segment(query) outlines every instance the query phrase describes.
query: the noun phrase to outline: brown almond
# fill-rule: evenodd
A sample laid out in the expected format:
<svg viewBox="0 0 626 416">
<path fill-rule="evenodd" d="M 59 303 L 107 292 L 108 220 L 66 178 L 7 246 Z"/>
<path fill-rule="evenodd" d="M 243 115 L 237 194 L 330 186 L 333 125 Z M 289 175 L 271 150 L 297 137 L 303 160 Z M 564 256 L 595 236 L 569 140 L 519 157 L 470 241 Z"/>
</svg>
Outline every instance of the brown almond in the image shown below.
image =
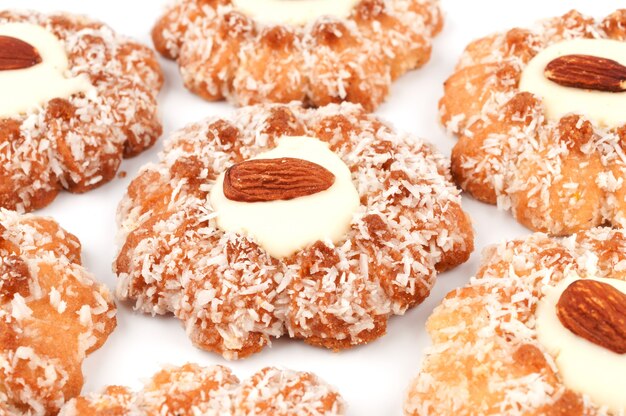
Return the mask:
<svg viewBox="0 0 626 416">
<path fill-rule="evenodd" d="M 621 92 L 626 91 L 626 67 L 614 60 L 588 55 L 575 55 L 565 55 L 551 61 L 545 68 L 545 76 L 550 80 L 562 86 L 584 89 L 612 92 Z"/>
<path fill-rule="evenodd" d="M 279 158 L 275 159 L 255 159 L 236 164 L 229 168 L 225 174 L 223 191 L 226 197 L 231 200 L 242 202 L 263 202 L 279 200 L 288 200 L 317 193 L 326 190 L 334 184 L 335 178 L 334 174 L 318 164 L 309 161 L 296 158 Z"/>
<path fill-rule="evenodd" d="M 562 294 L 556 306 L 557 315 L 562 324 L 573 333 L 593 343 L 619 354 L 626 354 L 626 295 L 609 284 L 591 279 L 582 279 L 574 282 L 568 286 Z"/>
<path fill-rule="evenodd" d="M 0 71 L 7 70 L 13 70 L 29 68 L 42 62 L 42 58 L 35 47 L 28 43 L 16 38 L 8 36 L 0 36 Z"/>
</svg>

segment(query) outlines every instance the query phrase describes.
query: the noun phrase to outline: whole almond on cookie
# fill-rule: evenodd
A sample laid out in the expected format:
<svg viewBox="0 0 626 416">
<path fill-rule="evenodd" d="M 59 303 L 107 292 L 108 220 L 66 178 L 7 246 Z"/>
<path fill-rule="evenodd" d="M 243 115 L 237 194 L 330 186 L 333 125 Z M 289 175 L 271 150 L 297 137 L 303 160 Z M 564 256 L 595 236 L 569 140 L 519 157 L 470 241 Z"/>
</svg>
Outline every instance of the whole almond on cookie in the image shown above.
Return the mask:
<svg viewBox="0 0 626 416">
<path fill-rule="evenodd" d="M 263 202 L 281 200 L 288 200 L 321 192 L 329 188 L 334 184 L 335 178 L 334 174 L 318 164 L 303 159 L 291 158 L 279 158 L 275 159 L 255 159 L 236 164 L 227 170 L 225 174 L 223 190 L 226 197 L 231 200 L 242 202 Z"/>
<path fill-rule="evenodd" d="M 613 92 L 622 92 L 626 91 L 626 66 L 622 65 L 616 61 L 609 59 L 588 55 L 565 55 L 551 61 L 545 68 L 545 76 L 550 80 L 562 86 L 584 89 Z"/>
<path fill-rule="evenodd" d="M 626 295 L 609 284 L 589 279 L 582 279 L 572 283 L 563 292 L 556 306 L 558 318 L 565 327 L 573 333 L 593 343 L 619 354 L 626 354 Z"/>
<path fill-rule="evenodd" d="M 29 68 L 42 62 L 42 58 L 36 49 L 28 43 L 16 38 L 8 36 L 0 36 L 0 71 L 7 70 L 13 70 Z"/>
</svg>

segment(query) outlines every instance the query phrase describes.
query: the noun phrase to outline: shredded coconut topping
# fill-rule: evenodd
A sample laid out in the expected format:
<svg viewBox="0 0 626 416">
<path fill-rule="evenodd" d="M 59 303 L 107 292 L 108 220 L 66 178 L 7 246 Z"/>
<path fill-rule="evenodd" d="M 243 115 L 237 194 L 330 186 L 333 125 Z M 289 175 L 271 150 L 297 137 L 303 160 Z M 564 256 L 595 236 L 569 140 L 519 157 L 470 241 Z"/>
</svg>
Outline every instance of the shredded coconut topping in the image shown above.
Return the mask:
<svg viewBox="0 0 626 416">
<path fill-rule="evenodd" d="M 185 415 L 279 416 L 301 415 L 320 416 L 339 416 L 345 414 L 345 405 L 342 398 L 333 388 L 317 378 L 314 374 L 268 368 L 263 369 L 241 384 L 228 368 L 220 366 L 204 368 L 194 364 L 187 364 L 181 367 L 166 368 L 155 375 L 140 392 L 134 393 L 123 387 L 108 387 L 103 394 L 92 394 L 72 400 L 61 411 L 59 416 L 101 416 L 113 414 L 122 416 Z"/>
</svg>

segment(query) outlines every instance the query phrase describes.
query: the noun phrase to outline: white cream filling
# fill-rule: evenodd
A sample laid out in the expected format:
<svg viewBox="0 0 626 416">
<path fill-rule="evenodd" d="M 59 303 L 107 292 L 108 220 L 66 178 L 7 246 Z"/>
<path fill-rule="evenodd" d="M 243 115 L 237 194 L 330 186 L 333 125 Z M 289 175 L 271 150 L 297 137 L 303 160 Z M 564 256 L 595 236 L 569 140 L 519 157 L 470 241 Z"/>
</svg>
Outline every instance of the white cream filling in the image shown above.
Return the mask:
<svg viewBox="0 0 626 416">
<path fill-rule="evenodd" d="M 223 190 L 224 173 L 219 176 L 210 193 L 210 202 L 217 215 L 217 224 L 222 230 L 248 236 L 272 256 L 278 258 L 286 257 L 319 240 L 330 240 L 336 243 L 343 239 L 350 226 L 354 213 L 360 205 L 359 195 L 352 181 L 350 170 L 336 154 L 331 151 L 326 143 L 311 137 L 285 137 L 278 140 L 277 147 L 267 152 L 258 155 L 253 159 L 267 159 L 288 157 L 306 160 L 320 165 L 335 175 L 335 183 L 326 190 L 315 194 L 287 200 L 251 203 L 234 201 L 225 197 Z"/>
<path fill-rule="evenodd" d="M 536 313 L 536 325 L 538 340 L 554 358 L 565 385 L 572 390 L 589 396 L 597 404 L 606 406 L 614 412 L 626 410 L 626 354 L 618 354 L 576 335 L 562 325 L 556 313 L 556 305 L 563 291 L 573 282 L 579 279 L 570 277 L 565 279 L 555 286 L 545 288 L 543 297 L 538 305 Z M 617 279 L 593 278 L 595 280 L 609 284 L 626 294 L 626 282 Z"/>
<path fill-rule="evenodd" d="M 519 87 L 521 91 L 529 92 L 542 97 L 547 118 L 551 120 L 557 120 L 570 113 L 579 114 L 602 126 L 610 128 L 620 126 L 626 123 L 626 92 L 610 92 L 582 89 L 562 86 L 548 79 L 545 75 L 545 68 L 551 61 L 561 56 L 574 54 L 583 55 L 590 55 L 614 60 L 626 66 L 626 42 L 602 39 L 575 39 L 557 43 L 546 48 L 533 58 L 528 64 L 522 73 Z"/>
<path fill-rule="evenodd" d="M 86 74 L 73 78 L 66 77 L 68 66 L 68 61 L 65 49 L 62 43 L 50 32 L 38 25 L 23 23 L 9 23 L 0 25 L 0 35 L 13 37 L 28 43 L 36 48 L 42 59 L 41 63 L 28 68 L 12 70 L 0 70 L 0 90 L 2 94 L 0 101 L 0 117 L 14 117 L 42 106 L 51 99 L 58 98 L 66 99 L 77 93 L 94 94 L 95 90 Z"/>
<path fill-rule="evenodd" d="M 266 24 L 303 25 L 316 20 L 321 17 L 325 16 L 329 16 L 337 18 L 345 18 L 349 17 L 353 9 L 361 0 L 233 0 L 233 4 L 235 9 L 252 18 L 259 22 Z"/>
</svg>

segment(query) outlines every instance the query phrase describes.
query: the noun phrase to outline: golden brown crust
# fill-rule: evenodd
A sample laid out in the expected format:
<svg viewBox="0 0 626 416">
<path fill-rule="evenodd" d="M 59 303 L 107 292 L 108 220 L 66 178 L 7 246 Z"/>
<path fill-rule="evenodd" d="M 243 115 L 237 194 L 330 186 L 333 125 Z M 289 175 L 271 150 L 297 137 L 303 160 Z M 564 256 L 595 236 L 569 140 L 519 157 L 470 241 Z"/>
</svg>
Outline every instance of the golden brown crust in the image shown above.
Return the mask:
<svg viewBox="0 0 626 416">
<path fill-rule="evenodd" d="M 107 388 L 103 394 L 93 394 L 72 400 L 61 411 L 59 416 L 142 416 L 163 415 L 192 416 L 200 414 L 213 415 L 253 416 L 285 416 L 308 415 L 340 416 L 344 414 L 345 406 L 342 398 L 335 390 L 312 374 L 266 367 L 241 384 L 228 368 L 220 366 L 204 368 L 194 364 L 186 364 L 180 367 L 167 368 L 155 374 L 141 392 L 134 393 L 123 387 L 114 386 Z"/>
<path fill-rule="evenodd" d="M 626 164 L 621 156 L 623 152 L 619 129 L 609 130 L 593 124 L 583 116 L 570 115 L 556 122 L 545 119 L 541 98 L 517 89 L 521 73 L 530 59 L 547 46 L 564 39 L 597 37 L 624 40 L 624 10 L 618 10 L 599 23 L 573 10 L 563 16 L 545 21 L 533 29 L 516 29 L 477 40 L 468 45 L 453 75 L 445 82 L 445 93 L 440 102 L 441 121 L 459 140 L 452 152 L 452 171 L 455 182 L 479 200 L 510 210 L 519 221 L 531 229 L 559 235 L 565 235 L 608 223 L 621 226 L 626 225 L 626 211 L 620 199 L 625 192 L 622 185 L 626 176 Z"/>
<path fill-rule="evenodd" d="M 81 366 L 85 356 L 101 346 L 116 325 L 115 308 L 108 290 L 97 282 L 80 264 L 80 244 L 76 238 L 62 229 L 52 220 L 31 216 L 22 216 L 10 211 L 0 210 L 0 401 L 6 405 L 8 414 L 24 414 L 37 415 L 54 414 L 65 401 L 79 394 L 83 383 Z"/>
<path fill-rule="evenodd" d="M 67 99 L 54 98 L 41 108 L 17 117 L 0 119 L 0 207 L 23 211 L 31 211 L 45 206 L 51 202 L 61 189 L 82 193 L 101 185 L 114 178 L 122 158 L 134 156 L 152 145 L 161 134 L 162 129 L 157 113 L 156 96 L 164 80 L 153 51 L 114 33 L 108 26 L 81 16 L 66 14 L 46 15 L 33 12 L 0 11 L 0 24 L 10 22 L 27 22 L 39 24 L 52 32 L 66 47 L 71 75 L 86 74 L 97 91 L 95 95 L 87 97 L 78 93 Z"/>
<path fill-rule="evenodd" d="M 208 100 L 219 100 L 225 98 L 239 105 L 273 102 L 287 103 L 294 100 L 317 106 L 346 101 L 359 103 L 371 111 L 384 100 L 393 79 L 426 63 L 430 56 L 431 38 L 441 30 L 442 19 L 437 0 L 386 1 L 376 0 L 362 0 L 348 19 L 335 19 L 323 18 L 306 26 L 263 25 L 237 11 L 230 0 L 179 0 L 170 7 L 153 28 L 152 36 L 156 49 L 167 58 L 178 60 L 185 85 L 193 92 Z"/>
<path fill-rule="evenodd" d="M 570 390 L 565 386 L 553 358 L 537 340 L 535 324 L 535 311 L 545 286 L 553 286 L 566 277 L 602 277 L 626 280 L 626 231 L 607 228 L 595 228 L 566 239 L 549 238 L 544 234 L 535 234 L 524 240 L 514 241 L 487 248 L 477 274 L 467 286 L 449 293 L 428 319 L 427 328 L 434 345 L 428 350 L 419 375 L 410 386 L 405 407 L 407 415 L 521 415 L 569 415 L 576 416 L 607 415 L 606 411 L 586 397 Z"/>
<path fill-rule="evenodd" d="M 118 296 L 135 300 L 137 308 L 150 313 L 173 313 L 183 321 L 194 343 L 202 348 L 220 353 L 229 358 L 241 358 L 259 351 L 274 337 L 286 335 L 336 350 L 372 341 L 385 333 L 388 318 L 420 303 L 429 293 L 438 270 L 448 269 L 466 261 L 473 248 L 473 234 L 469 217 L 461 210 L 459 193 L 450 182 L 447 162 L 429 147 L 394 131 L 375 117 L 367 114 L 358 106 L 343 103 L 309 111 L 295 105 L 265 105 L 241 109 L 230 118 L 205 120 L 179 131 L 167 142 L 159 164 L 146 167 L 131 184 L 118 212 L 122 245 L 115 267 L 118 278 Z M 248 238 L 218 230 L 207 196 L 216 177 L 229 166 L 272 148 L 279 137 L 292 134 L 313 136 L 327 142 L 349 168 L 360 195 L 361 205 L 344 240 L 334 245 L 319 241 L 287 258 L 279 260 L 273 258 Z"/>
<path fill-rule="evenodd" d="M 605 18 L 602 23 L 602 27 L 605 32 L 609 38 L 617 40 L 626 40 L 626 9 L 622 9 L 614 12 Z"/>
</svg>

